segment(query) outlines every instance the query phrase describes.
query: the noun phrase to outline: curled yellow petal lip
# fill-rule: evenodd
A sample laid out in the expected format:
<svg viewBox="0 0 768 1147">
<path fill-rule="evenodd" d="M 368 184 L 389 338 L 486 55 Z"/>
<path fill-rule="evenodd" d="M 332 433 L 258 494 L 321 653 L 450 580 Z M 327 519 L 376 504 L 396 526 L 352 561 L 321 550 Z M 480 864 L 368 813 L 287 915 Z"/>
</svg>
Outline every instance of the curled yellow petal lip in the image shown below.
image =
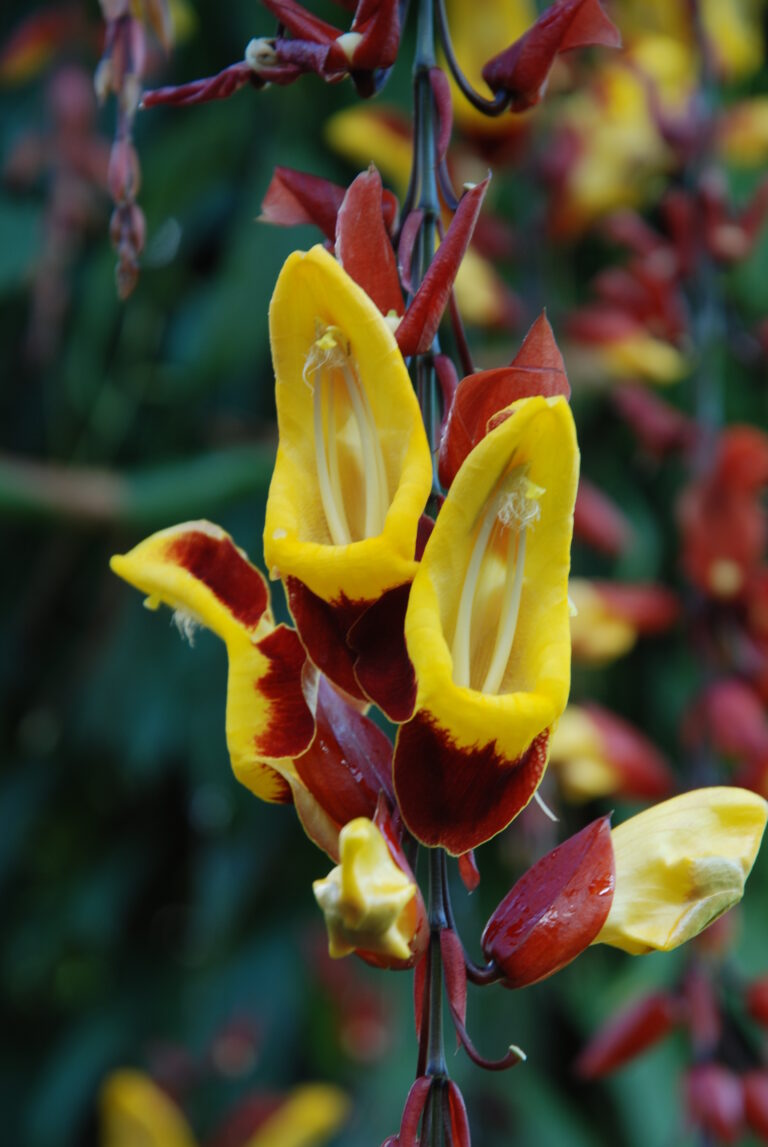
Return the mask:
<svg viewBox="0 0 768 1147">
<path fill-rule="evenodd" d="M 768 814 L 768 802 L 750 791 L 733 787 L 711 787 L 688 792 L 645 810 L 612 831 L 616 871 L 615 896 L 606 922 L 596 940 L 638 955 L 655 949 L 667 951 L 692 938 L 741 899 L 746 881 L 760 846 Z"/>
<path fill-rule="evenodd" d="M 390 327 L 367 296 L 324 249 L 318 246 L 306 253 L 291 254 L 280 274 L 270 309 L 270 331 L 276 379 L 279 448 L 267 504 L 264 540 L 265 559 L 272 576 L 295 578 L 325 602 L 374 600 L 389 589 L 411 581 L 417 567 L 414 559 L 417 525 L 432 486 L 431 457 L 413 387 Z"/>
<path fill-rule="evenodd" d="M 116 574 L 148 595 L 145 604 L 154 609 L 163 603 L 174 610 L 180 629 L 190 635 L 197 624 L 208 628 L 225 642 L 229 664 L 226 722 L 227 742 L 233 769 L 237 778 L 260 798 L 270 801 L 290 800 L 290 781 L 295 776 L 291 759 L 306 750 L 314 734 L 314 720 L 304 697 L 301 675 L 306 656 L 294 631 L 273 623 L 266 580 L 222 529 L 204 520 L 174 526 L 150 536 L 126 554 L 113 556 L 110 566 Z"/>
<path fill-rule="evenodd" d="M 501 830 L 533 795 L 545 766 L 548 731 L 565 708 L 570 682 L 568 579 L 573 508 L 578 474 L 578 453 L 572 415 L 565 399 L 534 397 L 513 403 L 506 418 L 479 443 L 464 462 L 449 491 L 412 586 L 406 619 L 406 641 L 418 684 L 414 718 L 400 729 L 395 757 L 395 785 L 406 822 L 420 840 L 462 853 Z"/>
<path fill-rule="evenodd" d="M 415 883 L 394 861 L 382 833 L 374 822 L 360 816 L 344 826 L 339 837 L 340 863 L 326 878 L 313 882 L 314 894 L 326 918 L 331 956 L 342 957 L 357 949 L 401 961 L 408 961 L 412 955 L 410 943 L 413 938 L 413 926 L 418 922 L 406 911 L 418 892 Z"/>
</svg>

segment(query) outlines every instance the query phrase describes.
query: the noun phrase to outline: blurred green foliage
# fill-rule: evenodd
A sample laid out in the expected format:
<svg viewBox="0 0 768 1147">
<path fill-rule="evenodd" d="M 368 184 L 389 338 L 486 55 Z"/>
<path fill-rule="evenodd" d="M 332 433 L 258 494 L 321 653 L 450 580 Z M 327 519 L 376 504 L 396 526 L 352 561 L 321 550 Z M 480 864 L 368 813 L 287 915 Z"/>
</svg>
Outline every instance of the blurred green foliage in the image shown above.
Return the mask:
<svg viewBox="0 0 768 1147">
<path fill-rule="evenodd" d="M 136 543 L 145 531 L 188 517 L 213 515 L 258 559 L 264 499 L 275 438 L 266 313 L 273 283 L 288 251 L 317 240 L 312 231 L 284 232 L 254 222 L 274 164 L 282 163 L 343 180 L 350 174 L 323 146 L 323 121 L 352 98 L 348 86 L 328 87 L 311 78 L 292 88 L 241 94 L 225 104 L 140 115 L 138 129 L 148 241 L 140 285 L 126 306 L 115 299 L 106 202 L 65 272 L 68 295 L 55 354 L 42 366 L 27 355 L 31 284 L 45 241 L 46 177 L 24 192 L 0 186 L 0 431 L 2 451 L 62 468 L 46 486 L 0 458 L 4 603 L 0 645 L 3 697 L 0 787 L 0 889 L 2 893 L 0 1100 L 4 1142 L 22 1147 L 97 1143 L 95 1104 L 99 1081 L 115 1065 L 149 1065 L 193 1079 L 183 1101 L 202 1137 L 249 1088 L 286 1088 L 305 1077 L 338 1081 L 354 1096 L 354 1114 L 339 1147 L 369 1147 L 394 1130 L 415 1066 L 409 978 L 350 968 L 350 1000 L 362 982 L 380 1003 L 386 1052 L 368 1061 L 352 1055 L 339 1036 L 343 1002 L 327 985 L 315 945 L 321 929 L 309 886 L 329 865 L 299 830 L 291 810 L 257 803 L 231 776 L 224 742 L 225 656 L 207 633 L 191 652 L 160 617 L 142 611 L 137 595 L 108 575 L 107 557 Z M 458 1058 L 450 1064 L 468 1096 L 476 1144 L 524 1147 L 668 1147 L 685 1142 L 677 1104 L 685 1046 L 674 1038 L 603 1087 L 576 1085 L 569 1068 L 585 1036 L 626 997 L 675 978 L 679 957 L 637 961 L 595 949 L 553 981 L 512 997 L 472 992 L 469 1022 L 483 1051 L 499 1055 L 511 1040 L 527 1049 L 530 1063 L 507 1076 L 485 1076 Z M 585 472 L 609 490 L 632 519 L 637 544 L 618 566 L 576 550 L 577 571 L 677 581 L 672 506 L 682 476 L 672 467 L 647 467 L 602 399 L 577 400 Z M 577 672 L 573 694 L 609 701 L 675 755 L 680 711 L 699 680 L 694 655 L 673 638 L 648 643 L 617 669 Z M 270 25 L 254 4 L 196 0 L 197 29 L 157 74 L 176 81 L 212 72 L 239 57 L 249 37 Z M 483 883 L 471 901 L 456 889 L 461 930 L 470 939 L 524 866 L 527 844 L 540 851 L 554 841 L 532 838 L 534 817 L 482 851 Z M 22 136 L 44 132 L 46 75 L 0 94 L 0 151 L 5 156 Z M 741 947 L 744 969 L 764 971 L 768 940 L 768 858 L 763 857 L 749 887 Z M 766 393 L 748 366 L 728 362 L 721 377 L 728 416 L 765 423 Z M 600 255 L 587 246 L 557 260 L 543 289 L 556 323 Z M 755 317 L 768 313 L 768 241 L 732 282 L 732 299 Z M 234 1064 L 221 1055 L 221 1035 L 235 1022 L 246 1027 L 250 1050 Z M 99 481 L 96 510 L 84 510 L 88 490 L 62 488 L 62 473 L 74 467 L 84 483 Z M 0 43 L 31 5 L 9 0 L 0 15 Z M 401 64 L 389 95 L 407 98 L 407 67 Z M 99 114 L 100 130 L 110 136 L 112 108 Z M 64 53 L 92 69 L 92 52 Z M 561 829 L 579 826 L 584 814 L 573 812 Z M 526 198 L 518 185 L 509 202 Z"/>
</svg>

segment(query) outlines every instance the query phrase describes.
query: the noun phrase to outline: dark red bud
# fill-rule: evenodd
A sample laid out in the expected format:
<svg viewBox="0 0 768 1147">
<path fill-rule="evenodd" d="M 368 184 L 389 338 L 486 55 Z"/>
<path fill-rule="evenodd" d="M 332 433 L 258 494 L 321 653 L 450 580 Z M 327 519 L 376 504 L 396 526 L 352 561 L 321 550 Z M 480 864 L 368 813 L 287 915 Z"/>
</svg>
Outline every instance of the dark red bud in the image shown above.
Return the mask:
<svg viewBox="0 0 768 1147">
<path fill-rule="evenodd" d="M 687 1105 L 691 1117 L 698 1126 L 727 1143 L 735 1143 L 742 1134 L 745 1116 L 745 1105 L 744 1092 L 740 1078 L 728 1069 L 718 1064 L 711 1063 L 697 1066 L 689 1071 L 686 1082 Z"/>
<path fill-rule="evenodd" d="M 584 1079 L 595 1079 L 613 1072 L 632 1060 L 660 1041 L 681 1021 L 681 1010 L 678 1001 L 663 992 L 642 998 L 626 1010 L 611 1018 L 592 1038 L 580 1055 L 575 1065 L 576 1073 Z"/>
<path fill-rule="evenodd" d="M 519 987 L 534 983 L 554 973 L 572 960 L 594 940 L 605 922 L 612 902 L 615 877 L 609 817 L 602 817 L 543 857 L 525 873 L 497 908 L 486 926 L 481 942 L 486 958 L 494 961 L 503 973 L 506 986 Z"/>
</svg>

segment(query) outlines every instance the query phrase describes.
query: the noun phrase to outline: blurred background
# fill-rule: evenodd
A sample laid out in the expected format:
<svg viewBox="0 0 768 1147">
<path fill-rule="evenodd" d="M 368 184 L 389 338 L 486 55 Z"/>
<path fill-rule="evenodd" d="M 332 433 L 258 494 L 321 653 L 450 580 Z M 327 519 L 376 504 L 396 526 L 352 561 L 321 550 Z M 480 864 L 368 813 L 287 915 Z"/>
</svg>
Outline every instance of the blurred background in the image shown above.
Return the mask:
<svg viewBox="0 0 768 1147">
<path fill-rule="evenodd" d="M 310 886 L 330 865 L 303 835 L 290 808 L 261 805 L 231 776 L 224 737 L 226 654 L 211 634 L 199 633 L 192 648 L 108 571 L 108 559 L 157 529 L 189 518 L 212 517 L 257 561 L 276 434 L 266 310 L 280 266 L 290 250 L 319 241 L 314 229 L 280 230 L 255 221 L 275 164 L 291 166 L 345 183 L 372 158 L 397 191 L 401 154 L 336 118 L 330 147 L 327 122 L 354 104 L 353 89 L 309 77 L 289 88 L 242 92 L 227 102 L 139 113 L 135 132 L 147 233 L 138 285 L 124 303 L 116 294 L 106 170 L 114 124 L 114 100 L 97 110 L 91 83 L 104 36 L 96 2 L 43 5 L 6 0 L 0 14 L 0 490 L 2 545 L 0 840 L 1 1139 L 18 1147 L 98 1144 L 97 1096 L 104 1077 L 119 1065 L 145 1069 L 177 1098 L 201 1143 L 210 1141 L 225 1114 L 252 1093 L 283 1092 L 306 1080 L 336 1082 L 353 1100 L 339 1147 L 368 1147 L 395 1130 L 415 1066 L 409 975 L 381 974 L 353 960 L 331 963 Z M 649 455 L 612 400 L 612 387 L 649 369 L 651 351 L 617 367 L 571 318 L 595 294 L 589 282 L 617 256 L 597 222 L 616 207 L 637 207 L 656 226 L 659 200 L 674 167 L 632 92 L 593 97 L 600 67 L 617 67 L 595 53 L 553 79 L 554 97 L 530 130 L 483 135 L 463 122 L 455 163 L 459 178 L 498 164 L 490 200 L 499 229 L 485 239 L 477 258 L 494 254 L 502 285 L 481 276 L 465 289 L 478 305 L 470 335 L 480 363 L 508 362 L 544 302 L 571 374 L 585 473 L 614 500 L 629 527 L 627 543 L 603 553 L 577 542 L 574 561 L 579 576 L 665 585 L 683 593 L 675 507 L 687 478 L 686 460 Z M 681 977 L 686 953 L 638 959 L 594 948 L 554 980 L 517 994 L 471 991 L 470 1031 L 488 1056 L 521 1044 L 530 1060 L 508 1076 L 483 1075 L 458 1054 L 450 1067 L 467 1095 L 476 1144 L 645 1147 L 712 1142 L 687 1128 L 681 1080 L 691 1052 L 681 1031 L 605 1083 L 580 1083 L 571 1067 L 585 1040 L 624 1002 Z M 638 726 L 686 777 L 680 723 L 702 684 L 701 656 L 684 623 L 645 639 L 616 662 L 576 667 L 573 696 L 598 700 Z M 704 356 L 718 419 L 766 426 L 768 241 L 762 231 L 721 277 Z M 481 925 L 527 863 L 591 817 L 615 806 L 618 818 L 639 808 L 619 791 L 577 806 L 566 802 L 551 780 L 547 795 L 562 820 L 555 828 L 535 809 L 481 851 L 482 882 L 471 898 L 455 889 L 459 927 L 476 956 Z M 170 61 L 150 35 L 147 85 L 207 76 L 241 57 L 250 36 L 272 32 L 271 17 L 246 0 L 187 0 L 172 7 L 177 41 Z M 728 935 L 730 983 L 768 971 L 768 857 L 762 856 Z M 617 2 L 609 7 L 630 40 L 665 94 L 677 81 L 671 44 L 691 48 L 658 6 Z M 730 102 L 766 94 L 763 6 L 751 5 L 747 57 L 725 75 Z M 658 368 L 681 379 L 664 397 L 687 417 L 701 411 L 690 324 Z M 577 180 L 565 141 L 590 121 L 592 97 L 615 128 Z M 764 174 L 767 143 L 759 135 L 748 164 L 717 160 L 737 201 L 745 202 Z M 407 115 L 409 38 L 383 100 Z M 719 759 L 707 778 L 730 778 L 730 766 Z M 760 1048 L 760 1028 L 746 1017 L 749 1039 Z"/>
</svg>

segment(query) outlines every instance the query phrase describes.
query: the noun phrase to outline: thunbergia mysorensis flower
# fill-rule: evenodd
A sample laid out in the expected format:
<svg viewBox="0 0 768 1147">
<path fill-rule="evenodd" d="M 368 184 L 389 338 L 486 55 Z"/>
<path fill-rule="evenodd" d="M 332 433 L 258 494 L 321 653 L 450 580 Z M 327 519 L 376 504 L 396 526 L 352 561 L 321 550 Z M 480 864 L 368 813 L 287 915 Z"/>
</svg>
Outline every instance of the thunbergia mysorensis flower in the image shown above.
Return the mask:
<svg viewBox="0 0 768 1147">
<path fill-rule="evenodd" d="M 505 827 L 532 798 L 546 766 L 549 732 L 566 705 L 570 680 L 568 579 L 573 508 L 578 476 L 578 453 L 572 416 L 565 398 L 528 397 L 511 405 L 507 417 L 472 450 L 453 481 L 412 586 L 406 618 L 406 642 L 418 684 L 414 717 L 399 730 L 394 763 L 395 787 L 403 816 L 412 833 L 426 845 L 441 845 L 456 855 L 469 850 Z"/>
<path fill-rule="evenodd" d="M 268 583 L 223 530 L 207 521 L 197 521 L 175 526 L 152 535 L 129 552 L 112 558 L 111 567 L 116 574 L 148 595 L 144 604 L 155 610 L 161 603 L 171 607 L 181 630 L 191 634 L 196 625 L 206 626 L 224 641 L 227 648 L 229 667 L 226 719 L 227 742 L 234 773 L 243 784 L 261 798 L 270 801 L 290 801 L 292 788 L 283 773 L 293 773 L 291 759 L 306 751 L 315 733 L 315 722 L 302 690 L 302 671 L 306 658 L 295 631 L 284 625 L 275 626 L 270 608 Z"/>
<path fill-rule="evenodd" d="M 348 630 L 371 603 L 411 582 L 416 571 L 415 551 L 418 523 L 431 489 L 432 463 L 418 404 L 402 357 L 389 325 L 368 297 L 322 247 L 290 256 L 280 274 L 270 309 L 270 326 L 276 381 L 279 445 L 266 511 L 263 553 L 272 577 L 282 577 L 299 633 L 314 663 L 352 696 L 364 697 L 353 672 L 354 654 L 346 644 Z"/>
</svg>

